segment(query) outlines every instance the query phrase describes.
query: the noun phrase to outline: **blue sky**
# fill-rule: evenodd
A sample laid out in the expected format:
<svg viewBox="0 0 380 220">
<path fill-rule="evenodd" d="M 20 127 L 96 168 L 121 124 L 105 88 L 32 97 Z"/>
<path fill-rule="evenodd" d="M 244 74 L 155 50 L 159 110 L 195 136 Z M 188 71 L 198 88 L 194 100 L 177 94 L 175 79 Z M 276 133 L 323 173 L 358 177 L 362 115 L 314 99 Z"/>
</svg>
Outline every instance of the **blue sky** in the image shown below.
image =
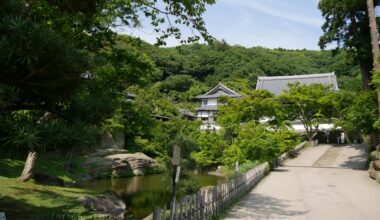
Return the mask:
<svg viewBox="0 0 380 220">
<path fill-rule="evenodd" d="M 215 4 L 208 7 L 204 17 L 207 28 L 211 34 L 219 40 L 224 39 L 231 45 L 241 45 L 246 47 L 261 46 L 270 48 L 305 49 L 319 50 L 318 41 L 319 37 L 322 33 L 321 26 L 324 22 L 320 12 L 317 7 L 319 0 L 220 0 Z M 154 44 L 156 35 L 149 26 L 148 23 L 143 21 L 143 27 L 137 29 L 129 30 L 126 32 Z M 174 39 L 167 40 L 167 46 L 175 46 L 179 44 L 178 40 Z M 187 28 L 183 28 L 183 33 L 186 35 L 191 33 Z"/>
</svg>

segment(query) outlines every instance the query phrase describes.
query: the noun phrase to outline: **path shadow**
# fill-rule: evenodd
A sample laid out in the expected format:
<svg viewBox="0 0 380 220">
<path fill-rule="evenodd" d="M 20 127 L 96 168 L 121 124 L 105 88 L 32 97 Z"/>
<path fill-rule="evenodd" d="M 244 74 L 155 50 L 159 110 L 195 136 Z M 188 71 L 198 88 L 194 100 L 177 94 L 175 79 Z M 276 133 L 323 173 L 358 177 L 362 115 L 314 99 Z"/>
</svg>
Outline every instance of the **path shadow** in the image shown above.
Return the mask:
<svg viewBox="0 0 380 220">
<path fill-rule="evenodd" d="M 272 169 L 272 172 L 287 172 L 290 170 L 283 168 L 283 166 L 280 167 Z"/>
<path fill-rule="evenodd" d="M 358 153 L 357 155 L 349 156 L 347 161 L 343 162 L 345 163 L 340 164 L 340 167 L 354 169 L 366 169 L 367 167 L 367 162 L 369 149 L 368 146 L 367 146 L 363 144 L 351 144 L 346 147 L 352 148 L 358 151 Z"/>
<path fill-rule="evenodd" d="M 240 202 L 228 213 L 227 218 L 236 219 L 272 219 L 276 217 L 283 219 L 287 219 L 292 217 L 303 216 L 308 212 L 306 211 L 302 211 L 296 210 L 290 206 L 291 200 L 286 200 L 280 199 L 273 197 L 255 193 L 252 193 L 247 196 Z"/>
</svg>

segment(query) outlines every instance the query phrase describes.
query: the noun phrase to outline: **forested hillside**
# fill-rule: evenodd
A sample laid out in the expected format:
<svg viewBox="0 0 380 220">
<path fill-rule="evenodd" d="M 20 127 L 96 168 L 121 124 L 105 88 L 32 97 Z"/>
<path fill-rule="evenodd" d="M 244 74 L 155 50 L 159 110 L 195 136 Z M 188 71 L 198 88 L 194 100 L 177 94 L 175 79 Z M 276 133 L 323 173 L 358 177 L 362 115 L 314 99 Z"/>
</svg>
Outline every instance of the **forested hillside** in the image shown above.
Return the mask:
<svg viewBox="0 0 380 220">
<path fill-rule="evenodd" d="M 216 42 L 212 45 L 196 44 L 188 45 L 172 48 L 159 48 L 153 47 L 147 44 L 143 46 L 145 52 L 155 63 L 162 73 L 160 80 L 163 82 L 163 90 L 167 91 L 174 90 L 179 92 L 183 92 L 189 89 L 192 84 L 200 83 L 208 87 L 212 87 L 220 81 L 238 90 L 241 83 L 245 84 L 250 88 L 255 88 L 256 81 L 258 76 L 273 76 L 305 74 L 335 72 L 338 77 L 340 87 L 344 89 L 356 90 L 360 89 L 359 67 L 345 52 L 328 50 L 322 51 L 276 49 L 269 49 L 261 47 L 246 48 L 238 45 L 231 46 L 224 42 Z"/>
</svg>

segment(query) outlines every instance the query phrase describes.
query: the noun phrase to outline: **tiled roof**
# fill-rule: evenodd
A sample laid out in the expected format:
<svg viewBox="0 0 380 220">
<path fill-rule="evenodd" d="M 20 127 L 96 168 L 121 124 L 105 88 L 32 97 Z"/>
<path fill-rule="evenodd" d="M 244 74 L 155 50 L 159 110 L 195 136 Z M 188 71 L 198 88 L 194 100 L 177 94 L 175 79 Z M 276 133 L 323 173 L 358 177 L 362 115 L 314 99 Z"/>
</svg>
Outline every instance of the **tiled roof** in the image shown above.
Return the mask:
<svg viewBox="0 0 380 220">
<path fill-rule="evenodd" d="M 182 115 L 192 117 L 196 117 L 193 113 L 186 109 L 180 108 L 178 108 L 178 110 Z"/>
<path fill-rule="evenodd" d="M 195 98 L 200 98 L 198 99 L 206 98 L 216 98 L 221 96 L 236 97 L 240 97 L 241 95 L 233 90 L 229 88 L 221 83 L 218 84 L 218 85 L 203 95 L 200 95 Z"/>
<path fill-rule="evenodd" d="M 288 87 L 289 83 L 294 83 L 298 82 L 303 85 L 318 84 L 318 83 L 326 85 L 332 85 L 332 89 L 338 90 L 337 80 L 334 72 L 332 73 L 317 74 L 301 75 L 284 76 L 262 77 L 258 77 L 257 85 L 256 86 L 256 90 L 267 90 L 272 93 L 276 95 L 282 94 L 284 90 L 288 90 L 289 86 Z"/>
</svg>

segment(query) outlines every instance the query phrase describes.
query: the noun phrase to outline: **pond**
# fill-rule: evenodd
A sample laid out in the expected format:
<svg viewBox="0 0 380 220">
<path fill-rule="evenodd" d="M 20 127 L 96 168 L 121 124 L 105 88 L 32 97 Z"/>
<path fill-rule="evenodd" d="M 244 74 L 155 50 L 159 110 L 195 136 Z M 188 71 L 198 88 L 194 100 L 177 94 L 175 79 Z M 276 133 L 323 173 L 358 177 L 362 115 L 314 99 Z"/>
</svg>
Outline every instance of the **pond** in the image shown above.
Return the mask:
<svg viewBox="0 0 380 220">
<path fill-rule="evenodd" d="M 133 215 L 134 218 L 141 219 L 150 214 L 155 206 L 159 205 L 162 207 L 170 201 L 171 194 L 170 189 L 171 180 L 169 174 L 155 174 L 157 175 L 139 176 L 109 180 L 96 180 L 88 182 L 78 183 L 78 187 L 86 188 L 101 191 L 112 190 L 122 197 L 128 208 L 128 215 Z M 211 176 L 213 175 L 196 174 L 198 175 L 190 175 L 189 178 L 197 181 L 200 187 L 216 185 L 226 181 L 226 177 Z"/>
</svg>

